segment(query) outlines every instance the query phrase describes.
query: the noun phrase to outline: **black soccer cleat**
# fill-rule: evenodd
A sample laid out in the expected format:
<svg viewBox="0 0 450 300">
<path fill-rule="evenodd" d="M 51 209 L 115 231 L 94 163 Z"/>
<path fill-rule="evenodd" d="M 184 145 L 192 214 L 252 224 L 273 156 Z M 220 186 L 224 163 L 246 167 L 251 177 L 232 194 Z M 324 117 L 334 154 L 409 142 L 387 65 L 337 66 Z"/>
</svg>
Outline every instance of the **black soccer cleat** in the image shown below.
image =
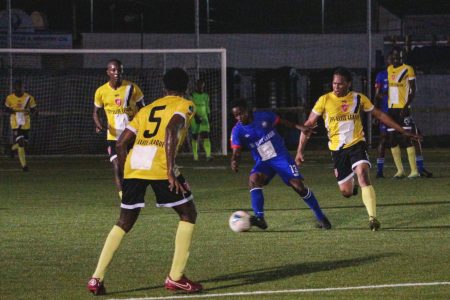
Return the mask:
<svg viewBox="0 0 450 300">
<path fill-rule="evenodd" d="M 353 197 L 354 196 L 358 195 L 358 185 L 356 184 L 354 184 L 352 195 L 353 193 Z"/>
<path fill-rule="evenodd" d="M 429 170 L 424 169 L 423 170 L 420 174 L 421 177 L 431 178 L 433 175 L 433 173 L 428 171 Z"/>
<path fill-rule="evenodd" d="M 328 230 L 332 228 L 332 226 L 330 222 L 326 216 L 324 216 L 324 218 L 322 220 L 318 221 L 316 227 L 321 229 Z"/>
<path fill-rule="evenodd" d="M 25 166 L 22 168 L 23 172 L 28 172 L 29 170 L 28 166 Z"/>
<path fill-rule="evenodd" d="M 250 216 L 250 224 L 264 230 L 268 228 L 268 226 L 264 218 L 264 217 L 259 218 L 255 216 Z"/>
<path fill-rule="evenodd" d="M 381 225 L 379 221 L 375 218 L 374 217 L 370 217 L 369 223 L 369 227 L 371 231 L 378 231 L 380 229 Z"/>
<path fill-rule="evenodd" d="M 376 176 L 376 178 L 383 179 L 385 178 L 384 174 L 382 173 L 377 173 Z"/>
</svg>

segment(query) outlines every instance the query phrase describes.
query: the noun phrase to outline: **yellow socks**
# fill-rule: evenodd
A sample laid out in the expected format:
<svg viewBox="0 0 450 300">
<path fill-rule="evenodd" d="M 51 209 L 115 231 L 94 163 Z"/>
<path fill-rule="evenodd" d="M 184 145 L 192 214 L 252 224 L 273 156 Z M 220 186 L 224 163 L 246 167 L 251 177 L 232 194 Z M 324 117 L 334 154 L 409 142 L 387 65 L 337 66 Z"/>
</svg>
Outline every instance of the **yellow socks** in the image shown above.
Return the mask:
<svg viewBox="0 0 450 300">
<path fill-rule="evenodd" d="M 25 149 L 24 147 L 18 147 L 18 154 L 20 162 L 22 167 L 25 167 L 26 166 Z"/>
<path fill-rule="evenodd" d="M 392 147 L 391 150 L 394 161 L 395 164 L 397 168 L 397 173 L 393 176 L 396 177 L 404 177 L 404 171 L 402 163 L 401 154 L 401 150 L 399 145 L 395 146 L 397 147 Z"/>
<path fill-rule="evenodd" d="M 407 151 L 409 164 L 411 169 L 411 172 L 409 176 L 407 177 L 411 178 L 420 177 L 419 173 L 418 173 L 416 161 L 416 156 L 415 147 L 413 146 L 406 148 Z"/>
<path fill-rule="evenodd" d="M 195 225 L 191 223 L 183 221 L 180 221 L 178 227 L 175 239 L 175 248 L 173 260 L 171 269 L 169 274 L 171 279 L 177 281 L 183 276 L 185 267 L 188 259 L 189 254 L 189 250 L 193 234 L 194 227 Z"/>
<path fill-rule="evenodd" d="M 192 149 L 194 160 L 198 160 L 198 142 L 197 140 L 193 140 L 191 141 L 192 147 Z"/>
<path fill-rule="evenodd" d="M 11 150 L 14 151 L 18 150 L 19 146 L 18 143 L 14 143 L 16 144 L 12 145 Z"/>
<path fill-rule="evenodd" d="M 376 196 L 375 191 L 372 185 L 368 185 L 370 186 L 361 187 L 362 195 L 362 199 L 368 213 L 370 219 L 370 217 L 376 218 Z"/>
<path fill-rule="evenodd" d="M 123 195 L 122 191 L 119 191 L 118 194 L 119 194 L 119 198 L 122 199 L 122 195 Z"/>
<path fill-rule="evenodd" d="M 115 252 L 118 248 L 124 235 L 125 235 L 125 231 L 121 228 L 119 226 L 115 225 L 110 232 L 106 240 L 98 262 L 97 267 L 92 277 L 101 279 L 102 282 L 107 268 L 111 261 Z"/>
</svg>

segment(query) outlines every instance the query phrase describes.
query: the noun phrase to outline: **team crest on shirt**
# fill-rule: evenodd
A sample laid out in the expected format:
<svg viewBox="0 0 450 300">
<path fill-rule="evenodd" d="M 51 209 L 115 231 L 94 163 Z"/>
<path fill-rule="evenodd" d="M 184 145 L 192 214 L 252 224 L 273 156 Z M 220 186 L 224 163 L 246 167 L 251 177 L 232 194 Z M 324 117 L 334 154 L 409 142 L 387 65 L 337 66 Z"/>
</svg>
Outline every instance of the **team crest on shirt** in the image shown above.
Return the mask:
<svg viewBox="0 0 450 300">
<path fill-rule="evenodd" d="M 342 102 L 341 108 L 343 112 L 347 112 L 347 111 L 349 107 L 349 106 L 345 101 L 343 104 Z"/>
<path fill-rule="evenodd" d="M 263 121 L 261 125 L 263 128 L 267 128 L 268 127 L 268 123 L 265 121 Z"/>
<path fill-rule="evenodd" d="M 115 101 L 116 105 L 121 106 L 121 104 L 122 100 L 120 98 L 116 98 Z"/>
</svg>

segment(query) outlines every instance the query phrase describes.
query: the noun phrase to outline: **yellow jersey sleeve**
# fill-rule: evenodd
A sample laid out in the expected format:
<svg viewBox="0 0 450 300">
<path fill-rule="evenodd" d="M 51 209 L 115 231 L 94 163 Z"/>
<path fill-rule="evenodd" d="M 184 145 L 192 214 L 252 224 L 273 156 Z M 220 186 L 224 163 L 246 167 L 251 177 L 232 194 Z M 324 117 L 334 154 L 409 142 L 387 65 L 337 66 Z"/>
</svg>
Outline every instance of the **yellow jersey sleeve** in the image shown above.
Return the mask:
<svg viewBox="0 0 450 300">
<path fill-rule="evenodd" d="M 104 106 L 102 94 L 102 87 L 100 87 L 96 90 L 94 98 L 94 105 L 99 108 L 103 107 Z"/>
<path fill-rule="evenodd" d="M 325 110 L 326 95 L 323 95 L 318 99 L 313 108 L 312 111 L 313 112 L 317 115 L 323 115 L 323 114 Z"/>
<path fill-rule="evenodd" d="M 365 112 L 369 112 L 373 110 L 374 109 L 374 105 L 373 104 L 365 95 L 361 94 L 358 93 L 361 98 L 362 107 Z"/>
</svg>

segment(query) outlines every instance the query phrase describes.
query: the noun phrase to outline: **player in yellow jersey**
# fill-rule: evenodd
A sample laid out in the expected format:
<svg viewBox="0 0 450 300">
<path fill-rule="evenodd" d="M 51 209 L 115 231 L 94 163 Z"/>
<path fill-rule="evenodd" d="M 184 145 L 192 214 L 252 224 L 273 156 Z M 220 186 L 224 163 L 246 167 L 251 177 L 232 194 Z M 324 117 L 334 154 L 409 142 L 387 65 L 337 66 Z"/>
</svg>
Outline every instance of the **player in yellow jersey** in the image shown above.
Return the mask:
<svg viewBox="0 0 450 300">
<path fill-rule="evenodd" d="M 122 196 L 122 189 L 118 170 L 118 166 L 116 150 L 116 142 L 118 138 L 138 110 L 145 105 L 141 89 L 134 83 L 127 80 L 123 80 L 122 76 L 123 72 L 123 64 L 117 59 L 111 59 L 107 64 L 107 68 L 106 73 L 109 79 L 109 81 L 98 88 L 95 93 L 93 116 L 97 133 L 102 133 L 105 129 L 100 120 L 98 113 L 100 109 L 104 109 L 107 119 L 107 132 L 108 152 L 113 168 L 114 176 L 114 180 L 120 199 Z"/>
<path fill-rule="evenodd" d="M 16 80 L 14 83 L 14 92 L 7 96 L 5 103 L 6 109 L 10 114 L 10 124 L 13 134 L 14 143 L 11 148 L 12 152 L 17 150 L 22 170 L 26 172 L 29 170 L 26 160 L 25 148 L 28 141 L 28 135 L 30 128 L 30 114 L 37 114 L 37 107 L 35 99 L 33 96 L 23 91 L 23 85 L 21 80 Z"/>
<path fill-rule="evenodd" d="M 151 186 L 156 197 L 156 206 L 173 208 L 180 218 L 175 239 L 175 247 L 171 270 L 165 281 L 165 288 L 171 290 L 178 290 L 190 293 L 202 290 L 202 285 L 189 280 L 183 273 L 187 262 L 197 213 L 189 186 L 175 164 L 175 158 L 178 148 L 182 145 L 194 113 L 194 103 L 183 98 L 189 79 L 185 71 L 179 68 L 168 70 L 163 79 L 165 90 L 165 97 L 159 99 L 139 111 L 120 137 L 116 146 L 119 164 L 119 169 L 123 175 L 123 195 L 119 219 L 108 236 L 98 262 L 97 268 L 87 286 L 90 291 L 96 295 L 105 294 L 104 277 L 107 268 L 124 235 L 131 230 L 145 204 L 144 198 L 147 186 Z M 134 142 L 133 147 L 127 155 L 128 146 Z"/>
<path fill-rule="evenodd" d="M 376 208 L 376 195 L 369 176 L 369 169 L 371 165 L 368 157 L 361 116 L 362 111 L 370 113 L 381 122 L 409 137 L 417 139 L 420 137 L 405 130 L 391 119 L 387 114 L 376 108 L 367 97 L 360 93 L 351 91 L 352 79 L 350 71 L 345 68 L 340 67 L 334 70 L 332 85 L 333 91 L 320 97 L 304 125 L 310 127 L 315 125 L 319 117 L 323 117 L 328 134 L 329 140 L 328 146 L 331 151 L 334 164 L 334 169 L 340 191 L 344 197 L 350 197 L 357 194 L 354 190 L 354 174 L 356 173 L 358 181 L 362 191 L 362 199 L 369 216 L 369 228 L 373 231 L 380 229 L 380 223 L 377 219 Z M 301 132 L 296 158 L 296 162 L 299 166 L 304 160 L 304 150 L 309 136 Z"/>
<path fill-rule="evenodd" d="M 403 64 L 401 56 L 401 49 L 397 48 L 393 48 L 390 53 L 392 60 L 392 64 L 387 68 L 389 89 L 388 92 L 388 114 L 401 126 L 411 133 L 414 126 L 410 111 L 410 105 L 412 104 L 416 90 L 416 79 L 414 70 L 410 65 Z M 392 128 L 388 128 L 389 139 L 392 155 L 398 172 L 393 177 L 399 179 L 406 177 L 402 164 L 400 144 L 406 148 L 408 156 L 411 172 L 407 177 L 411 179 L 420 177 L 416 163 L 416 152 L 414 142 L 408 138 L 400 138 L 397 132 Z"/>
</svg>

